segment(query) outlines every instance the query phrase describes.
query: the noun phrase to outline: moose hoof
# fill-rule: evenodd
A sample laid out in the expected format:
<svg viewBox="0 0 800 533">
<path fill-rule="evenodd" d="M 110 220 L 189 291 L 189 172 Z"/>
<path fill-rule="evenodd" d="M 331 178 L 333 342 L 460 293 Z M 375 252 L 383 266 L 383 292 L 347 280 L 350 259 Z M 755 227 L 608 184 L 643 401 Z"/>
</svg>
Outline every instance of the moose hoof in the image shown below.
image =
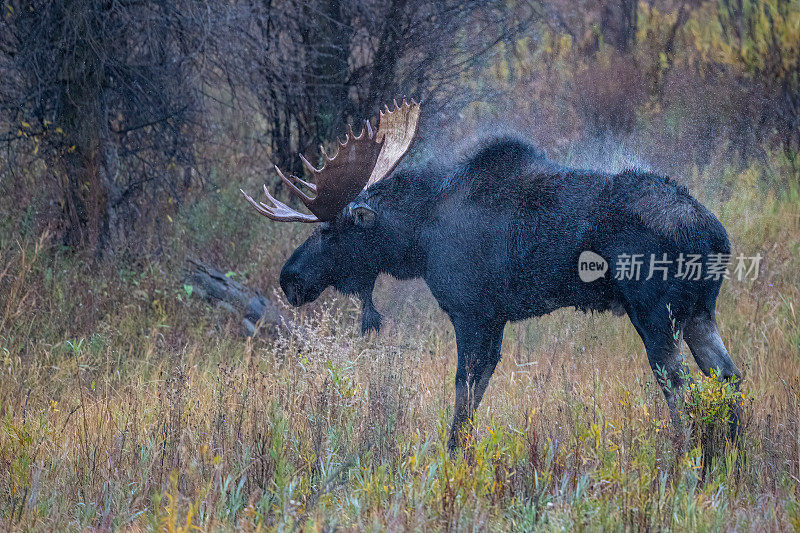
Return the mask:
<svg viewBox="0 0 800 533">
<path fill-rule="evenodd" d="M 362 311 L 362 322 L 361 329 L 362 335 L 366 335 L 372 332 L 376 333 L 380 331 L 382 320 L 382 315 L 373 308 Z"/>
</svg>

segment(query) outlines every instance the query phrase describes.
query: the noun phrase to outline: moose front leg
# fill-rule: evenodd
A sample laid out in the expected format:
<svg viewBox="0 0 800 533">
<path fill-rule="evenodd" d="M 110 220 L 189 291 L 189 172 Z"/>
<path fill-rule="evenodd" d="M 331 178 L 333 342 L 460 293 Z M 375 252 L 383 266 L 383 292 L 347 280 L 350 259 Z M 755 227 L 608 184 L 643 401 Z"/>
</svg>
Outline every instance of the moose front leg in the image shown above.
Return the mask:
<svg viewBox="0 0 800 533">
<path fill-rule="evenodd" d="M 669 409 L 676 449 L 683 451 L 686 444 L 685 428 L 680 403 L 680 399 L 686 385 L 684 360 L 681 353 L 682 331 L 678 332 L 677 339 L 672 329 L 672 324 L 668 311 L 667 302 L 654 302 L 650 307 L 632 305 L 628 312 L 631 321 L 644 343 L 648 359 L 656 380 L 660 384 Z"/>
<path fill-rule="evenodd" d="M 455 329 L 458 357 L 458 362 L 455 380 L 455 406 L 448 447 L 452 451 L 460 445 L 464 424 L 471 419 L 483 396 L 500 356 L 504 323 L 487 323 L 483 321 L 454 317 L 452 321 Z"/>
</svg>

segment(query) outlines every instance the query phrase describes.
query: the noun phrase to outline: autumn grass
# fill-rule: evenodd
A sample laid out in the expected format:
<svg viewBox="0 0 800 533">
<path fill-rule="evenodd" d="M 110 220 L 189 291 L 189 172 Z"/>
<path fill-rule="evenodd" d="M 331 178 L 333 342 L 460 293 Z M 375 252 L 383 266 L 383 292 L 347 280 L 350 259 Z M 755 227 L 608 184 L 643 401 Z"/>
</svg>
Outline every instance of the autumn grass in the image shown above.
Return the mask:
<svg viewBox="0 0 800 533">
<path fill-rule="evenodd" d="M 455 350 L 453 331 L 422 282 L 380 281 L 376 301 L 387 316 L 385 331 L 365 339 L 358 334 L 358 303 L 330 292 L 308 308 L 287 311 L 295 326 L 275 336 L 243 337 L 236 319 L 190 295 L 180 278 L 181 254 L 198 242 L 210 257 L 238 266 L 233 275 L 270 293 L 283 260 L 304 231 L 284 225 L 257 225 L 237 214 L 233 188 L 183 214 L 170 254 L 144 263 L 92 265 L 26 231 L 4 234 L 0 269 L 0 517 L 4 530 L 82 530 L 88 528 L 132 530 L 394 530 L 653 530 L 788 529 L 800 527 L 800 364 L 800 211 L 795 190 L 781 196 L 758 194 L 758 177 L 732 176 L 733 193 L 709 201 L 731 232 L 736 253 L 766 255 L 762 276 L 754 282 L 725 282 L 718 306 L 720 328 L 729 350 L 745 373 L 742 445 L 719 447 L 703 471 L 703 450 L 696 438 L 686 453 L 677 453 L 671 441 L 666 407 L 637 335 L 627 319 L 565 311 L 506 327 L 503 356 L 476 418 L 474 432 L 464 450 L 451 457 L 444 447 L 452 409 Z M 694 374 L 699 387 L 688 392 L 687 422 L 724 425 L 726 403 L 736 394 Z"/>
</svg>

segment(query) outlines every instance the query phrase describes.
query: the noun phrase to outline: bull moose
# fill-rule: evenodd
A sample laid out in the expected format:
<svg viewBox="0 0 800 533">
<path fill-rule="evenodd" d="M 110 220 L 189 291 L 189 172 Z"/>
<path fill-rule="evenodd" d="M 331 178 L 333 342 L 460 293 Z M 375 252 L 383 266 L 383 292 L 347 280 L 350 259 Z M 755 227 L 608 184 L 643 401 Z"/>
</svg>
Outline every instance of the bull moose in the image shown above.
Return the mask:
<svg viewBox="0 0 800 533">
<path fill-rule="evenodd" d="M 699 367 L 707 376 L 713 369 L 721 380 L 742 377 L 720 338 L 715 317 L 716 300 L 723 278 L 719 275 L 681 276 L 691 257 L 718 257 L 725 263 L 731 251 L 726 231 L 714 215 L 674 181 L 649 172 L 629 169 L 616 174 L 568 168 L 550 161 L 542 152 L 522 140 L 505 136 L 486 141 L 456 165 L 446 168 L 430 165 L 393 172 L 416 136 L 421 107 L 405 101 L 381 112 L 377 133 L 366 120 L 358 137 L 351 130 L 333 158 L 323 152 L 324 164 L 318 169 L 300 155 L 315 184 L 276 170 L 283 182 L 312 213 L 300 213 L 277 200 L 263 187 L 270 204 L 257 202 L 242 191 L 248 202 L 261 214 L 275 221 L 294 221 L 319 224 L 308 239 L 296 249 L 282 269 L 279 282 L 289 302 L 296 307 L 316 299 L 327 286 L 362 298 L 362 329 L 379 329 L 381 316 L 372 305 L 372 289 L 378 275 L 385 272 L 399 279 L 423 278 L 455 329 L 458 359 L 455 381 L 455 406 L 449 441 L 450 450 L 458 447 L 462 428 L 479 404 L 499 359 L 505 324 L 571 306 L 581 310 L 627 314 L 643 342 L 651 366 L 663 388 L 677 436 L 684 433 L 676 400 L 685 378 L 676 329 L 684 337 Z M 623 267 L 640 257 L 656 259 L 662 267 L 655 275 L 634 276 Z M 579 258 L 586 253 L 609 268 L 587 280 L 581 280 Z M 301 187 L 316 194 L 310 197 Z"/>
</svg>

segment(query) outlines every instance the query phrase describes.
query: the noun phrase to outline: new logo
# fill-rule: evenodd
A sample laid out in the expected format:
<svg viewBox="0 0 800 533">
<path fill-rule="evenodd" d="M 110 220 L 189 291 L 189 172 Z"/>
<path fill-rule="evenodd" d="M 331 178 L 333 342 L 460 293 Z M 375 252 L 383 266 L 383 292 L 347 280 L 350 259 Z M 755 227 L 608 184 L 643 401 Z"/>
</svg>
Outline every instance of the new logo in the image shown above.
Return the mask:
<svg viewBox="0 0 800 533">
<path fill-rule="evenodd" d="M 608 270 L 608 264 L 604 258 L 597 254 L 591 251 L 583 251 L 578 258 L 578 271 L 580 279 L 584 282 L 591 282 L 603 277 Z"/>
</svg>

